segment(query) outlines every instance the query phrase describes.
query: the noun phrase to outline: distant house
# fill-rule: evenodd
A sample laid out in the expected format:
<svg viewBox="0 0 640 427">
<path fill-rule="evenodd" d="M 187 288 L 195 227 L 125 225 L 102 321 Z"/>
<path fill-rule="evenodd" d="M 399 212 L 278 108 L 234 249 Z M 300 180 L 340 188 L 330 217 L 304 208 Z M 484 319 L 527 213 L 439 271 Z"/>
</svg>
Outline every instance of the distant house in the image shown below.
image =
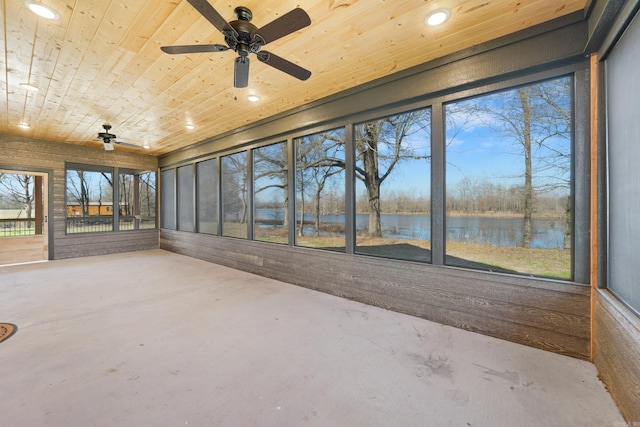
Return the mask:
<svg viewBox="0 0 640 427">
<path fill-rule="evenodd" d="M 88 216 L 108 216 L 113 215 L 113 202 L 89 202 L 88 211 Z M 78 203 L 74 202 L 67 202 L 67 216 L 83 216 L 82 205 Z M 127 212 L 127 203 L 120 203 L 120 212 Z"/>
</svg>

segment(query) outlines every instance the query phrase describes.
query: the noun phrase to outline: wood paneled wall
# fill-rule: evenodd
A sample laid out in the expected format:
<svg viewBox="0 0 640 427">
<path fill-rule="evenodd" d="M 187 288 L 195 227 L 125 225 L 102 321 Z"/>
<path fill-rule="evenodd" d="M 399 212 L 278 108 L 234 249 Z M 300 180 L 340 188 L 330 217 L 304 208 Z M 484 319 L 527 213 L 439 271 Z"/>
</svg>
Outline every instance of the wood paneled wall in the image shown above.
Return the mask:
<svg viewBox="0 0 640 427">
<path fill-rule="evenodd" d="M 598 290 L 596 296 L 595 322 L 595 353 L 594 362 L 604 383 L 606 384 L 625 419 L 632 425 L 640 424 L 640 321 L 637 316 L 621 303 L 609 292 L 605 290 Z"/>
<path fill-rule="evenodd" d="M 148 230 L 96 233 L 69 235 L 65 233 L 66 204 L 65 199 L 65 162 L 79 163 L 132 169 L 157 170 L 157 158 L 153 156 L 123 151 L 105 152 L 99 144 L 95 148 L 38 140 L 0 134 L 0 168 L 30 171 L 51 172 L 52 180 L 48 183 L 53 189 L 52 203 L 53 231 L 50 235 L 50 259 L 57 259 L 158 248 L 158 230 Z"/>
<path fill-rule="evenodd" d="M 161 248 L 178 253 L 328 293 L 420 317 L 437 322 L 582 359 L 589 358 L 589 317 L 590 291 L 588 287 L 574 284 L 488 273 L 357 255 L 347 255 L 335 252 L 175 231 L 161 230 Z"/>
</svg>

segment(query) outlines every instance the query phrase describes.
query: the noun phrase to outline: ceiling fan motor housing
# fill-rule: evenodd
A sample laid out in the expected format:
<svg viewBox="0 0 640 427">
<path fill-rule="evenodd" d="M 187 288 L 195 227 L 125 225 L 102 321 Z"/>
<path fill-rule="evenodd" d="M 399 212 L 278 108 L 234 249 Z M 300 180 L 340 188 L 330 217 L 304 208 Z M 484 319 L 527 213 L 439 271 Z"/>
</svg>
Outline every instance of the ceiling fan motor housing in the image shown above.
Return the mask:
<svg viewBox="0 0 640 427">
<path fill-rule="evenodd" d="M 264 44 L 264 40 L 256 34 L 258 28 L 250 22 L 252 18 L 252 12 L 246 7 L 240 6 L 235 8 L 234 12 L 238 20 L 229 22 L 229 25 L 234 28 L 236 33 L 229 31 L 224 31 L 225 41 L 229 47 L 243 57 L 245 57 L 252 53 L 257 53 Z"/>
</svg>

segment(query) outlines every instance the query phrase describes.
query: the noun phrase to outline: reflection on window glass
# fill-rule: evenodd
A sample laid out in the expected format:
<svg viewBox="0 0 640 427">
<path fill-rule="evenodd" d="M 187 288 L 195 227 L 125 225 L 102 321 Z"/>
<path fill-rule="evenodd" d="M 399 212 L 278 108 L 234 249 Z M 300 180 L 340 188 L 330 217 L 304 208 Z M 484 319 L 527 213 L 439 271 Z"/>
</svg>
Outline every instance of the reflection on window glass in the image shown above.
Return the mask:
<svg viewBox="0 0 640 427">
<path fill-rule="evenodd" d="M 197 163 L 197 177 L 198 183 L 197 187 L 198 213 L 198 232 L 209 234 L 218 234 L 218 187 L 217 164 L 217 158 Z"/>
<path fill-rule="evenodd" d="M 254 164 L 254 239 L 280 243 L 288 243 L 288 202 L 287 197 L 288 185 L 287 181 L 288 177 L 287 148 L 286 141 L 253 150 Z"/>
<path fill-rule="evenodd" d="M 120 173 L 118 182 L 119 190 L 119 231 L 127 230 L 152 229 L 156 227 L 155 217 L 156 213 L 155 172 L 146 172 L 142 173 Z"/>
<path fill-rule="evenodd" d="M 356 219 L 356 252 L 393 258 L 423 261 L 431 261 L 430 246 L 430 155 L 430 109 L 423 109 L 360 124 L 355 127 Z"/>
<path fill-rule="evenodd" d="M 36 220 L 38 215 L 37 210 L 42 210 L 42 198 L 36 201 L 35 186 L 37 177 L 33 175 L 23 174 L 0 173 L 0 237 L 7 237 L 42 234 L 42 226 L 37 226 Z"/>
<path fill-rule="evenodd" d="M 194 190 L 194 169 L 192 164 L 177 168 L 178 196 L 178 230 L 191 232 L 195 231 L 195 217 Z"/>
<path fill-rule="evenodd" d="M 449 104 L 445 108 L 447 130 L 446 151 L 446 264 L 496 271 L 520 273 L 561 278 L 571 278 L 571 180 L 572 78 L 566 77 Z"/>
<path fill-rule="evenodd" d="M 235 154 L 222 157 L 222 199 L 223 221 L 223 235 L 233 237 L 247 238 L 247 219 L 248 215 L 247 190 L 247 152 L 240 152 Z"/>
<path fill-rule="evenodd" d="M 77 169 L 66 169 L 66 192 L 67 214 L 66 229 L 67 233 L 76 233 L 113 231 L 113 176 L 111 172 L 102 172 Z"/>
<path fill-rule="evenodd" d="M 175 169 L 168 169 L 161 172 L 161 227 L 167 229 L 176 230 L 175 199 Z"/>
<path fill-rule="evenodd" d="M 345 140 L 344 127 L 303 137 L 295 140 L 296 155 L 296 245 L 343 251 L 345 250 Z"/>
</svg>

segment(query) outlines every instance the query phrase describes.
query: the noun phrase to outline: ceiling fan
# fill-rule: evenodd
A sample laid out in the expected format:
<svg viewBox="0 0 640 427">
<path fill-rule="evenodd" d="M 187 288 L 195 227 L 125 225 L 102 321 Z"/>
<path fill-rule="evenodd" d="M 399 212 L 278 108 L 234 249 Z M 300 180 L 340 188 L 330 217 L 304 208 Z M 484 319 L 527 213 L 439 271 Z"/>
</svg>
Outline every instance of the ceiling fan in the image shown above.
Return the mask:
<svg viewBox="0 0 640 427">
<path fill-rule="evenodd" d="M 104 132 L 98 133 L 98 139 L 102 140 L 104 147 L 105 151 L 114 151 L 114 144 L 125 146 L 132 148 L 140 149 L 141 147 L 137 145 L 128 143 L 121 140 L 118 140 L 116 135 L 109 132 L 112 126 L 108 124 L 103 124 Z"/>
<path fill-rule="evenodd" d="M 236 7 L 234 12 L 237 19 L 227 23 L 224 19 L 211 5 L 207 0 L 186 0 L 224 35 L 226 45 L 218 44 L 167 46 L 160 47 L 162 51 L 169 54 L 178 54 L 212 52 L 221 52 L 231 49 L 239 55 L 235 60 L 234 71 L 234 87 L 239 88 L 247 87 L 249 71 L 249 54 L 256 54 L 258 60 L 290 75 L 301 80 L 306 80 L 311 76 L 311 72 L 270 52 L 260 50 L 263 46 L 278 39 L 310 25 L 311 21 L 307 13 L 301 8 L 296 8 L 276 19 L 259 29 L 250 22 L 253 16 L 251 11 L 243 6 Z"/>
</svg>

